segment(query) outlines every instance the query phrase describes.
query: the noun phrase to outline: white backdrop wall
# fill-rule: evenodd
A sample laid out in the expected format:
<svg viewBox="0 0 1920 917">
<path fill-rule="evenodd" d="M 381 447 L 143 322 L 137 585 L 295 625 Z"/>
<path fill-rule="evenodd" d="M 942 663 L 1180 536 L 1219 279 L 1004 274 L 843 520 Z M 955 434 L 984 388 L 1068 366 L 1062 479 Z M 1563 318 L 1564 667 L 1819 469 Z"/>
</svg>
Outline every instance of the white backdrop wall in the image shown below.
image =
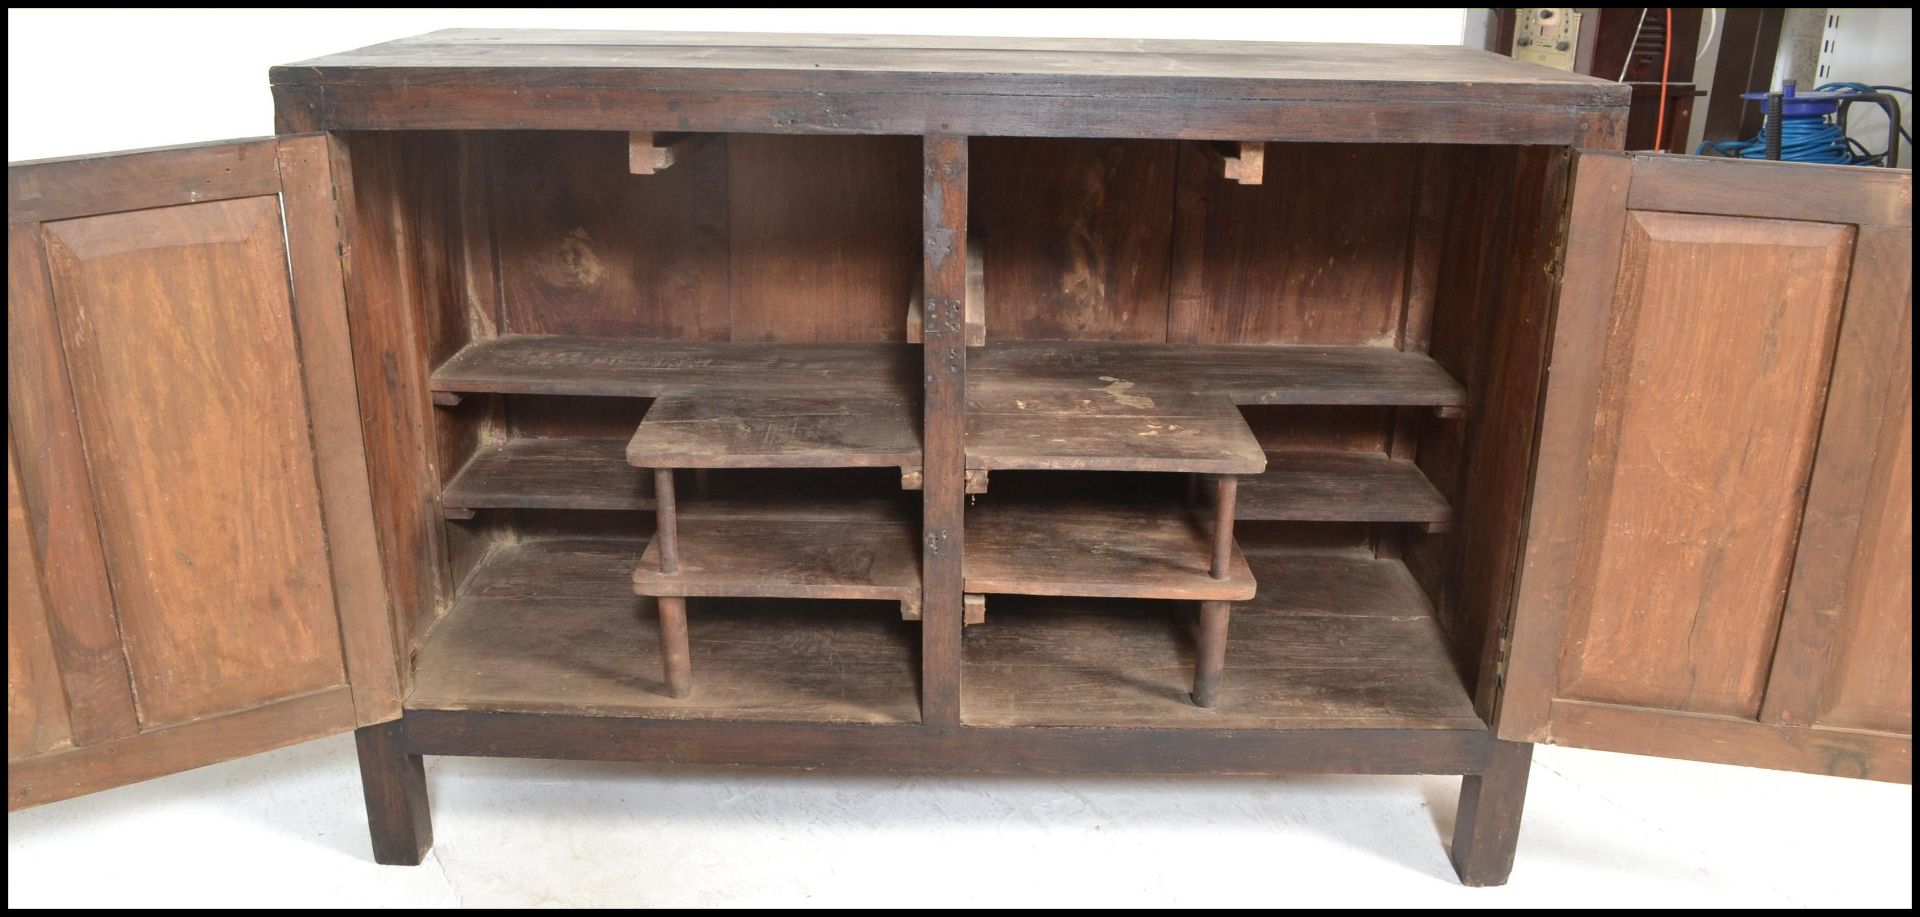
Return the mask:
<svg viewBox="0 0 1920 917">
<path fill-rule="evenodd" d="M 1017 10 L 607 10 L 213 11 L 8 11 L 8 160 L 15 161 L 270 134 L 273 128 L 268 67 L 443 28 L 576 28 L 1077 37 L 1120 37 L 1460 44 L 1464 8 L 1398 10 L 1297 9 L 1293 10 Z"/>
</svg>

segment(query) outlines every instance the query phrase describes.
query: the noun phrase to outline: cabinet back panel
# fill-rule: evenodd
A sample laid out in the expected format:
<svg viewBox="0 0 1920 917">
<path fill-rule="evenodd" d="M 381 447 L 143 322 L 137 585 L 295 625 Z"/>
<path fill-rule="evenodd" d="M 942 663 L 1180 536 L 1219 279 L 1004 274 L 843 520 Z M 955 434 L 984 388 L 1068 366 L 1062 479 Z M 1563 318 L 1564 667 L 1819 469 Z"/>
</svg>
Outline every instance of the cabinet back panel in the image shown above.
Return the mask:
<svg viewBox="0 0 1920 917">
<path fill-rule="evenodd" d="M 142 727 L 151 729 L 342 684 L 341 648 L 294 333 L 278 200 L 254 197 L 49 223 L 46 228 L 55 299 L 98 503 L 98 514 Z M 260 610 L 245 616 L 227 612 L 235 606 Z"/>
<path fill-rule="evenodd" d="M 1200 143 L 1181 144 L 1174 278 L 1167 332 L 1169 340 L 1200 343 L 1394 345 L 1403 313 L 1420 147 L 1411 145 L 1266 144 L 1265 182 L 1245 186 L 1223 177 L 1220 158 Z"/>
<path fill-rule="evenodd" d="M 988 339 L 1150 341 L 1167 340 L 1170 256 L 1173 234 L 1174 183 L 1178 144 L 1174 141 L 1123 141 L 987 137 L 971 140 L 969 154 L 969 226 L 984 249 Z"/>
<path fill-rule="evenodd" d="M 1753 718 L 1759 711 L 1782 608 L 1852 247 L 1851 226 L 1632 210 L 1628 217 L 1611 342 L 1602 382 L 1594 467 L 1611 470 L 1607 479 L 1590 482 L 1585 549 L 1574 584 L 1562 670 L 1562 697 Z"/>
</svg>

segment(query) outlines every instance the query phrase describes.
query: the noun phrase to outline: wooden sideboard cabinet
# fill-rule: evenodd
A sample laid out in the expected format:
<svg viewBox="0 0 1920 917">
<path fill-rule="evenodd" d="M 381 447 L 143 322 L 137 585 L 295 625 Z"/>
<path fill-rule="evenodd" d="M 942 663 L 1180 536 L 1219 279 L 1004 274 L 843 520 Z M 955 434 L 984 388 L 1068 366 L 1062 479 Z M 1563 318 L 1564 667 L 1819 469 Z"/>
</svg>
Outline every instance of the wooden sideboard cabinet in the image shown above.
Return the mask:
<svg viewBox="0 0 1920 917">
<path fill-rule="evenodd" d="M 10 166 L 8 180 L 8 803 L 17 808 L 356 729 L 376 860 L 416 864 L 431 843 L 422 756 L 475 755 L 920 772 L 1463 775 L 1452 857 L 1466 884 L 1502 883 L 1513 861 L 1532 743 L 1544 742 L 1897 781 L 1911 781 L 1911 173 L 1621 153 L 1627 88 L 1464 49 L 1198 42 L 451 31 L 273 69 L 278 137 Z"/>
</svg>

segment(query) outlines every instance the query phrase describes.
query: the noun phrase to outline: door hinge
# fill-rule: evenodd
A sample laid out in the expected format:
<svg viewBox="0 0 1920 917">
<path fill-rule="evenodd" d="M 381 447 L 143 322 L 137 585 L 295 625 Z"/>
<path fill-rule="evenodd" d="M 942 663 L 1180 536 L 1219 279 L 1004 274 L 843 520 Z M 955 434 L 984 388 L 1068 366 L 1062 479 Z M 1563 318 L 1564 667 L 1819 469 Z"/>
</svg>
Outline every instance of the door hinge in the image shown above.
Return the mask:
<svg viewBox="0 0 1920 917">
<path fill-rule="evenodd" d="M 1494 675 L 1497 688 L 1503 687 L 1508 669 L 1511 649 L 1511 641 L 1509 633 L 1504 629 L 1498 640 L 1496 654 Z"/>
</svg>

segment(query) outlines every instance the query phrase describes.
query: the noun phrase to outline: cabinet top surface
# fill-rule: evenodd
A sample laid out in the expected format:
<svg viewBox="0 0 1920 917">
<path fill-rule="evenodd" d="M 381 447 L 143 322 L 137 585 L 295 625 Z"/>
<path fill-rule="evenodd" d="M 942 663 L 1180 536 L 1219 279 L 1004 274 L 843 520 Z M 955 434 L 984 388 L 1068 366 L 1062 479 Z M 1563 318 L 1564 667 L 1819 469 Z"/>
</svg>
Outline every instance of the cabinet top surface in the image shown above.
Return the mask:
<svg viewBox="0 0 1920 917">
<path fill-rule="evenodd" d="M 1578 104 L 1614 104 L 1625 99 L 1620 84 L 1525 63 L 1492 53 L 1460 47 L 1130 39 L 1001 38 L 858 35 L 548 30 L 456 30 L 410 37 L 275 68 L 271 80 L 278 85 L 324 85 L 409 70 L 458 71 L 499 76 L 525 71 L 704 72 L 709 76 L 798 74 L 825 81 L 859 79 L 874 89 L 939 91 L 943 84 L 928 80 L 965 78 L 971 82 L 952 91 L 997 94 L 1031 93 L 1063 95 L 1121 92 L 1153 83 L 1176 89 L 1192 81 L 1218 81 L 1221 89 L 1249 83 L 1285 88 L 1370 86 L 1380 90 L 1423 88 Z"/>
</svg>

